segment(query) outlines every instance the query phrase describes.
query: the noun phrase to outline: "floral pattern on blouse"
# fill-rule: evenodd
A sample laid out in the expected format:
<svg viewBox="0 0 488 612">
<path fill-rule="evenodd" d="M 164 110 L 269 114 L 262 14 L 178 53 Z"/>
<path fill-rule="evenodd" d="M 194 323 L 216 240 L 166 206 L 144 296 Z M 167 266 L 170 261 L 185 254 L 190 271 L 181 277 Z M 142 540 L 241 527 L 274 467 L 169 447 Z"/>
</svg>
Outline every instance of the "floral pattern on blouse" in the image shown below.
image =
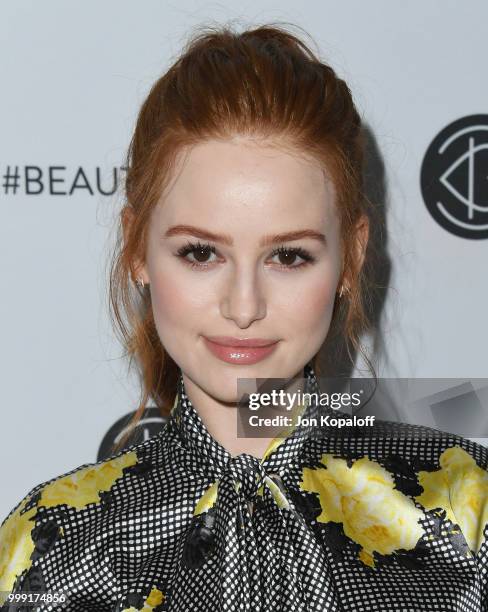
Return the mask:
<svg viewBox="0 0 488 612">
<path fill-rule="evenodd" d="M 47 508 L 65 505 L 80 510 L 89 504 L 101 502 L 100 495 L 109 491 L 115 481 L 123 476 L 123 469 L 137 463 L 137 456 L 135 452 L 130 452 L 97 465 L 79 468 L 68 474 L 57 478 L 43 486 L 35 498 L 25 499 L 15 511 L 6 520 L 0 529 L 0 606 L 5 602 L 5 596 L 1 594 L 12 590 L 17 579 L 30 568 L 34 557 L 48 552 L 59 538 L 64 536 L 63 528 L 49 522 L 44 528 L 35 524 L 37 509 L 41 507 Z"/>
<path fill-rule="evenodd" d="M 345 535 L 361 546 L 359 558 L 364 564 L 374 567 L 374 551 L 387 556 L 396 550 L 413 550 L 425 531 L 419 522 L 424 515 L 406 495 L 395 489 L 395 483 L 392 475 L 378 463 L 364 457 L 357 460 L 349 467 L 345 459 L 325 454 L 320 459 L 321 466 L 315 469 L 305 467 L 300 485 L 301 490 L 318 494 L 322 511 L 316 520 L 324 523 L 333 522 L 342 524 Z"/>
<path fill-rule="evenodd" d="M 363 612 L 389 609 L 429 612 L 488 612 L 488 449 L 467 439 L 423 427 L 380 422 L 371 435 L 357 430 L 341 433 L 330 427 L 320 432 L 307 427 L 291 430 L 273 440 L 261 459 L 244 453 L 233 457 L 211 436 L 187 395 L 180 375 L 177 397 L 166 426 L 158 435 L 94 464 L 87 464 L 37 486 L 27 493 L 0 526 L 0 592 L 67 592 L 68 602 L 59 608 L 45 604 L 16 610 L 23 612 L 333 612 Z M 308 391 L 319 390 L 313 369 L 307 364 L 305 373 Z M 303 407 L 307 416 L 319 415 L 325 408 L 312 404 Z M 10 612 L 7 602 L 0 602 L 0 612 Z"/>
<path fill-rule="evenodd" d="M 439 457 L 440 470 L 419 472 L 419 480 L 424 492 L 414 498 L 427 509 L 432 510 L 439 508 L 445 511 L 446 517 L 453 523 L 458 524 L 470 550 L 475 554 L 479 553 L 482 544 L 484 540 L 484 532 L 488 523 L 488 472 L 478 466 L 472 456 L 460 447 L 449 447 Z"/>
<path fill-rule="evenodd" d="M 132 606 L 128 608 L 126 608 L 121 612 L 154 612 L 164 601 L 165 596 L 160 590 L 155 587 L 153 587 L 141 607 L 136 608 Z"/>
</svg>

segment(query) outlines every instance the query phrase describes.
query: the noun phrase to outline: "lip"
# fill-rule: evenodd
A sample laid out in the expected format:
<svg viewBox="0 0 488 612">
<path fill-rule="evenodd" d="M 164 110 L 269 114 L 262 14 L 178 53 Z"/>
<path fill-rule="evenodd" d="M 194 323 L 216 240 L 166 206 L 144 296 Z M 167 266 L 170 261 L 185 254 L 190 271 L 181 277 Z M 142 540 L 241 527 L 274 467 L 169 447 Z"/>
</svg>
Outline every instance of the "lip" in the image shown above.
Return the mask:
<svg viewBox="0 0 488 612">
<path fill-rule="evenodd" d="M 224 346 L 237 347 L 252 347 L 250 348 L 269 346 L 278 342 L 278 340 L 257 338 L 245 338 L 241 339 L 233 337 L 223 336 L 204 336 L 205 339 L 209 340 L 214 343 Z"/>
<path fill-rule="evenodd" d="M 276 348 L 279 340 L 274 340 L 255 338 L 251 338 L 241 339 L 223 336 L 215 336 L 207 337 L 203 336 L 207 348 L 219 359 L 227 363 L 245 365 L 250 365 L 258 362 L 262 360 L 272 353 Z"/>
</svg>

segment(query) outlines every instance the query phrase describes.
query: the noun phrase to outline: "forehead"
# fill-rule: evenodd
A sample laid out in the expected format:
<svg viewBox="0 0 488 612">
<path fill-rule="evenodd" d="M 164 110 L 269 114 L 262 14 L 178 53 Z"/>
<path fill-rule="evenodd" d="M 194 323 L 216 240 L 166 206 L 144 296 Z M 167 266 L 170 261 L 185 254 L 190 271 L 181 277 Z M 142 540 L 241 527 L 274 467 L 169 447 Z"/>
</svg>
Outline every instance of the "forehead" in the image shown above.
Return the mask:
<svg viewBox="0 0 488 612">
<path fill-rule="evenodd" d="M 294 222 L 299 216 L 313 223 L 322 223 L 335 217 L 335 189 L 326 169 L 316 160 L 306 156 L 298 150 L 277 145 L 268 141 L 256 141 L 246 137 L 236 137 L 231 140 L 207 140 L 184 150 L 178 156 L 172 179 L 160 200 L 157 215 L 168 222 L 190 222 L 196 219 L 212 218 L 216 221 L 238 223 L 257 216 L 268 221 L 278 220 Z"/>
</svg>

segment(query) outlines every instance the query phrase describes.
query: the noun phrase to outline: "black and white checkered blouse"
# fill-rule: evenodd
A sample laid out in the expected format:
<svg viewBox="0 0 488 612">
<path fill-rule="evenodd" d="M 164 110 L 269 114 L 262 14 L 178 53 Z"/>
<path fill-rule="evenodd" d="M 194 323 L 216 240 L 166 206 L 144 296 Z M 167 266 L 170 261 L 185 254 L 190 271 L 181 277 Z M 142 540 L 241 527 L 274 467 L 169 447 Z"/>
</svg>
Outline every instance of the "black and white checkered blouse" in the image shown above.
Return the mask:
<svg viewBox="0 0 488 612">
<path fill-rule="evenodd" d="M 0 610 L 66 610 L 72 612 L 168 611 L 177 612 L 292 612 L 437 611 L 488 612 L 488 449 L 464 438 L 421 427 L 383 422 L 366 436 L 363 429 L 339 436 L 336 429 L 318 436 L 313 428 L 297 427 L 286 439 L 272 443 L 261 460 L 246 453 L 232 457 L 210 434 L 186 395 L 181 376 L 176 403 L 161 434 L 97 463 L 88 464 L 33 488 L 2 523 L 0 535 Z M 317 390 L 317 381 L 310 365 L 305 368 L 308 391 Z M 8 600 L 30 597 L 21 609 Z M 305 414 L 313 415 L 319 408 L 311 403 Z"/>
</svg>

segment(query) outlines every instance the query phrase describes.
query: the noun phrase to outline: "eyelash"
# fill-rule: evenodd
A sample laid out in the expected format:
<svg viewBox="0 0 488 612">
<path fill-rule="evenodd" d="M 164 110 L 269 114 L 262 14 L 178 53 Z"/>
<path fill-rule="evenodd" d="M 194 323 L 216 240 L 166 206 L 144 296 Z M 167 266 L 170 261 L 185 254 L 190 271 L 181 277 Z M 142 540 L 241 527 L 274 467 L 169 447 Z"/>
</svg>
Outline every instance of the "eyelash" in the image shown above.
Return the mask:
<svg viewBox="0 0 488 612">
<path fill-rule="evenodd" d="M 187 242 L 187 244 L 178 249 L 177 254 L 183 261 L 193 269 L 204 269 L 209 267 L 210 263 L 200 263 L 187 260 L 186 256 L 194 251 L 203 250 L 207 250 L 212 253 L 216 254 L 216 248 L 212 245 L 208 243 L 201 243 L 198 241 L 197 243 Z M 301 269 L 316 260 L 308 251 L 300 247 L 289 247 L 281 246 L 273 250 L 271 254 L 272 257 L 279 254 L 297 255 L 305 261 L 297 265 L 291 265 L 279 264 L 280 267 L 284 269 L 291 270 Z"/>
</svg>

